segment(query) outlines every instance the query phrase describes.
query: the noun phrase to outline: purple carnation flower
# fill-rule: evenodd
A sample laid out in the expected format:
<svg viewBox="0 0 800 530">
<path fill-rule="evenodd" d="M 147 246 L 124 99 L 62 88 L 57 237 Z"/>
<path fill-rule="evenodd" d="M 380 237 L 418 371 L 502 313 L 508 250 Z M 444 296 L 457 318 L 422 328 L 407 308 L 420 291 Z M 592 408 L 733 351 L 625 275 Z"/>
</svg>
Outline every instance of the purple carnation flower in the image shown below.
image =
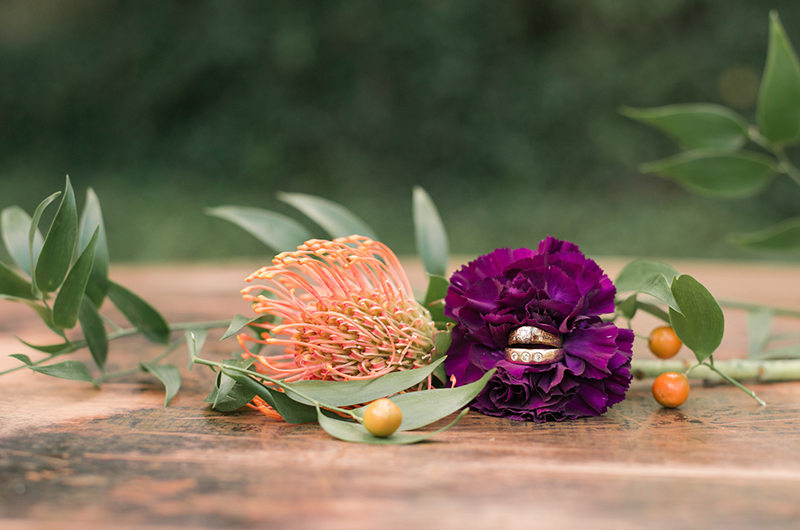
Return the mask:
<svg viewBox="0 0 800 530">
<path fill-rule="evenodd" d="M 602 321 L 600 315 L 614 312 L 615 286 L 594 261 L 585 257 L 574 244 L 549 237 L 540 243 L 538 249 L 498 249 L 473 261 L 454 274 L 445 301 L 445 314 L 456 322 L 445 366 L 448 376 L 455 376 L 458 386 L 477 380 L 495 366 L 498 370 L 472 404 L 473 408 L 488 415 L 541 422 L 599 415 L 623 399 L 631 381 L 630 365 L 634 332 Z M 504 354 L 510 332 L 518 326 L 534 326 L 561 337 L 565 358 L 549 364 L 529 365 L 506 362 Z"/>
</svg>

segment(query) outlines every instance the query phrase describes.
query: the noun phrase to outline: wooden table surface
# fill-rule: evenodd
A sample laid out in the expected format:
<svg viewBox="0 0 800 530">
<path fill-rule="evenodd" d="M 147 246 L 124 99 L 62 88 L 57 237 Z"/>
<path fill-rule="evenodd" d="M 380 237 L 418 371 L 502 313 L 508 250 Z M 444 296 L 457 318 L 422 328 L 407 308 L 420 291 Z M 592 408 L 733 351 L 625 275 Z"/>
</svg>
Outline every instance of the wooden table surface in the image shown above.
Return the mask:
<svg viewBox="0 0 800 530">
<path fill-rule="evenodd" d="M 144 373 L 106 385 L 99 391 L 86 384 L 55 379 L 23 370 L 0 378 L 0 530 L 125 528 L 439 528 L 444 529 L 487 528 L 800 528 L 800 382 L 751 386 L 770 404 L 763 408 L 732 387 L 693 388 L 690 400 L 678 410 L 661 409 L 651 398 L 648 381 L 635 381 L 626 400 L 603 417 L 540 425 L 487 417 L 471 411 L 461 423 L 427 443 L 409 446 L 368 446 L 335 441 L 314 424 L 291 426 L 248 410 L 230 414 L 213 413 L 202 401 L 213 382 L 211 373 L 199 367 L 184 373 L 183 388 L 168 408 L 163 408 L 163 390 Z M 171 322 L 224 319 L 249 310 L 237 295 L 245 277 L 258 263 L 238 263 L 212 266 L 113 267 L 111 277 L 149 299 Z M 678 262 L 679 270 L 694 275 L 719 297 L 791 307 L 800 307 L 800 266 Z M 5 355 L 25 351 L 13 335 L 38 344 L 53 338 L 24 308 L 0 301 L 0 371 L 16 364 Z M 159 349 L 135 337 L 112 343 L 108 369 L 119 369 L 156 355 Z M 727 312 L 727 332 L 718 358 L 744 357 L 747 348 L 742 313 Z M 212 333 L 203 355 L 221 359 L 237 349 L 234 341 L 219 342 Z M 622 260 L 599 260 L 613 276 Z M 800 328 L 790 320 L 778 320 L 777 330 Z M 174 354 L 174 363 L 186 366 L 186 350 Z M 635 356 L 646 359 L 646 346 L 637 340 Z M 422 274 L 412 263 L 411 277 L 419 284 Z M 653 323 L 643 319 L 638 329 L 645 335 Z M 82 351 L 74 358 L 89 360 Z"/>
</svg>

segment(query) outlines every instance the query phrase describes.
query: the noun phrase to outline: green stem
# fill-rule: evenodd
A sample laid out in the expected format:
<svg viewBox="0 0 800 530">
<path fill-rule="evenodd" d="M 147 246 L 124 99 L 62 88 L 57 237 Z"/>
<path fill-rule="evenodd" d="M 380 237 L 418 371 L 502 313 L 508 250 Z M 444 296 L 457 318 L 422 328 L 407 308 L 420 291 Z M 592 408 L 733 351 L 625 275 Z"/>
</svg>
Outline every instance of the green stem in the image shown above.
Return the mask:
<svg viewBox="0 0 800 530">
<path fill-rule="evenodd" d="M 251 376 L 255 377 L 273 384 L 287 392 L 295 394 L 312 403 L 317 406 L 346 415 L 360 423 L 364 421 L 350 410 L 349 410 L 326 404 L 317 400 L 298 390 L 291 385 L 250 370 L 218 362 L 208 360 L 197 357 L 193 357 L 193 362 L 203 365 L 216 367 L 221 370 L 224 369 L 235 371 Z"/>
<path fill-rule="evenodd" d="M 743 385 L 734 379 L 723 372 L 719 370 L 712 363 L 707 365 L 712 371 L 716 373 L 721 377 L 744 392 L 752 398 L 762 406 L 768 405 L 752 391 L 743 386 Z"/>
<path fill-rule="evenodd" d="M 138 365 L 137 367 L 118 371 L 105 374 L 93 380 L 93 384 L 97 385 L 110 379 L 118 378 L 136 374 L 142 371 Z M 171 343 L 162 353 L 150 360 L 150 364 L 155 365 L 166 358 L 177 350 L 185 341 L 185 337 L 180 337 Z"/>
<path fill-rule="evenodd" d="M 783 316 L 795 318 L 800 318 L 800 311 L 784 308 L 775 307 L 766 305 L 740 302 L 725 300 L 718 300 L 719 305 L 724 308 L 744 310 L 747 311 L 768 310 L 776 316 Z"/>
<path fill-rule="evenodd" d="M 780 162 L 780 169 L 797 183 L 800 184 L 800 171 L 791 161 L 782 149 L 774 152 L 776 156 Z"/>
</svg>

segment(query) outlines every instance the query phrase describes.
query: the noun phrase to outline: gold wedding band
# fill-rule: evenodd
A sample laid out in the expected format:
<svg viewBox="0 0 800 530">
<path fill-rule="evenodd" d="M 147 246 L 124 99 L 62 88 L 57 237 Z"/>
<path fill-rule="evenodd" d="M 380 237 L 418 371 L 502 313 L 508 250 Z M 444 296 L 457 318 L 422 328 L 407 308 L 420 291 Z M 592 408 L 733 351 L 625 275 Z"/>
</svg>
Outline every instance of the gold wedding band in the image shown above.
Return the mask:
<svg viewBox="0 0 800 530">
<path fill-rule="evenodd" d="M 505 359 L 512 363 L 533 365 L 546 364 L 558 361 L 564 358 L 564 350 L 560 348 L 552 349 L 515 348 L 509 347 L 505 349 Z"/>
<path fill-rule="evenodd" d="M 517 345 L 536 346 L 540 345 L 547 346 L 551 346 L 555 348 L 560 348 L 562 344 L 561 338 L 534 326 L 522 326 L 515 329 L 509 334 L 508 341 L 509 346 Z"/>
</svg>

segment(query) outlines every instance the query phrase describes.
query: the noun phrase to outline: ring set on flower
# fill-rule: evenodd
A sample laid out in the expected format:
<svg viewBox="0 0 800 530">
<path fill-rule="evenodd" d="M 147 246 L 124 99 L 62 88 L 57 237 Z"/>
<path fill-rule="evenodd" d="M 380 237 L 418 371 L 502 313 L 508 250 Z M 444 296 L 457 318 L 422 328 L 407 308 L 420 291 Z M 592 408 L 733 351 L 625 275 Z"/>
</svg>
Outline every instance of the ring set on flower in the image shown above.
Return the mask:
<svg viewBox="0 0 800 530">
<path fill-rule="evenodd" d="M 505 349 L 505 360 L 514 363 L 534 365 L 535 364 L 547 364 L 561 360 L 564 356 L 564 351 L 561 347 L 563 342 L 560 337 L 534 326 L 522 326 L 515 329 L 509 334 L 508 345 Z M 547 346 L 542 348 L 536 346 Z"/>
</svg>

